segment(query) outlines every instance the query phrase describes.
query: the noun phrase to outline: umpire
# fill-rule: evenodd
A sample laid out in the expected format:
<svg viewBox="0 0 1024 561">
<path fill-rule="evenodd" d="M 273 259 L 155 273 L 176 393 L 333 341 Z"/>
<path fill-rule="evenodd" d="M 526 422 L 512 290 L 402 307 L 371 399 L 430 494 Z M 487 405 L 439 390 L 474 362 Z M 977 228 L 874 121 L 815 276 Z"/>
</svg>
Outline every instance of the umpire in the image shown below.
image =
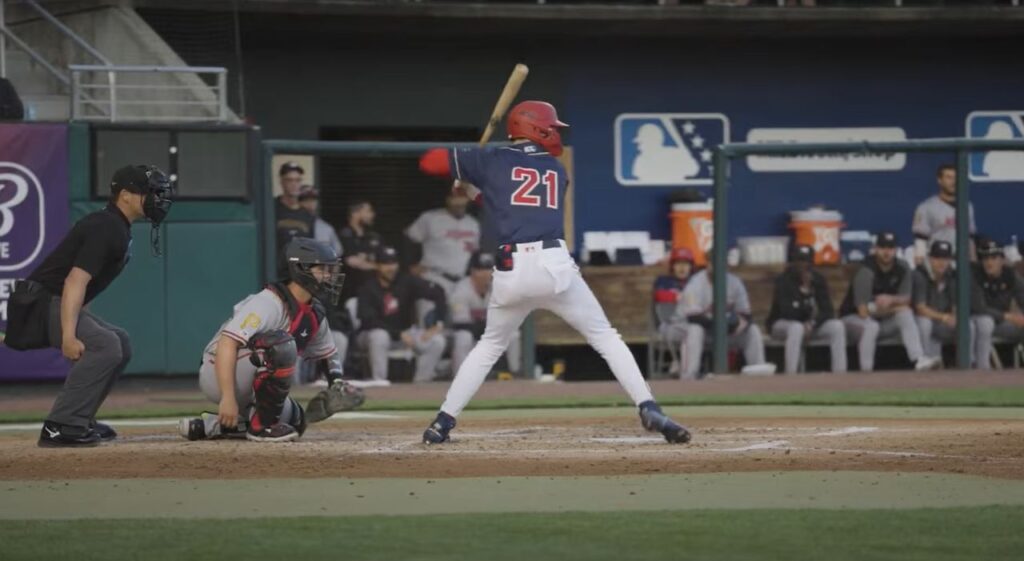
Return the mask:
<svg viewBox="0 0 1024 561">
<path fill-rule="evenodd" d="M 174 191 L 166 175 L 155 166 L 136 165 L 121 168 L 112 176 L 110 200 L 106 207 L 79 220 L 68 234 L 25 281 L 19 281 L 9 302 L 9 326 L 5 345 L 18 350 L 51 347 L 60 349 L 73 365 L 43 426 L 38 443 L 39 447 L 70 447 L 91 446 L 117 438 L 112 427 L 96 422 L 95 415 L 131 358 L 130 339 L 125 331 L 106 322 L 83 308 L 100 293 L 120 274 L 132 255 L 131 223 L 146 216 L 152 223 L 154 252 L 158 251 L 157 228 L 169 211 Z"/>
</svg>

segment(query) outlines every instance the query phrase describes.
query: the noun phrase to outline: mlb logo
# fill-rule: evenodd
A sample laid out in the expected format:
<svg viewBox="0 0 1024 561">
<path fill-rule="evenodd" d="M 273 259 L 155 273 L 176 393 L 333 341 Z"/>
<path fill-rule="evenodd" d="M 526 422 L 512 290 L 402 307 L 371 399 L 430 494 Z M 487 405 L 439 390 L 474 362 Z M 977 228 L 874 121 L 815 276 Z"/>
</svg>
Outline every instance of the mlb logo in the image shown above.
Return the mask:
<svg viewBox="0 0 1024 561">
<path fill-rule="evenodd" d="M 727 117 L 720 113 L 630 113 L 617 116 L 615 123 L 615 171 L 618 182 L 625 186 L 708 186 L 713 184 L 712 162 L 714 146 L 729 142 L 729 122 Z"/>
<path fill-rule="evenodd" d="M 1024 181 L 1024 150 L 1018 151 L 1000 151 L 978 152 L 970 154 L 969 179 L 976 182 L 1005 182 Z M 1024 111 L 976 111 L 969 114 L 966 121 L 966 135 L 970 138 L 1001 139 L 1024 139 Z"/>
</svg>

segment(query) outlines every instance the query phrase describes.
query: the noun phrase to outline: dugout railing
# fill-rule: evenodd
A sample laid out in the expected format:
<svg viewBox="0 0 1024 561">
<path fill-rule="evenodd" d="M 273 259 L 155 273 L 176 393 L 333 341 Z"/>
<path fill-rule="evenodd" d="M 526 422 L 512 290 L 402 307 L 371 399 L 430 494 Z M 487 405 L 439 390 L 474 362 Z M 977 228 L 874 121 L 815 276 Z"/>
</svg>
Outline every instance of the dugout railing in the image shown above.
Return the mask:
<svg viewBox="0 0 1024 561">
<path fill-rule="evenodd" d="M 713 314 L 713 372 L 727 372 L 727 352 L 726 285 L 728 240 L 729 182 L 730 168 L 734 159 L 757 155 L 796 155 L 850 153 L 874 153 L 955 152 L 957 165 L 956 253 L 957 295 L 957 368 L 964 369 L 970 368 L 970 290 L 964 288 L 970 287 L 969 236 L 969 217 L 970 183 L 968 179 L 969 156 L 972 152 L 987 151 L 1024 150 L 1024 139 L 1002 140 L 958 138 L 936 138 L 886 142 L 798 143 L 777 144 L 729 143 L 715 147 L 713 159 L 714 172 L 713 255 L 713 287 L 714 291 Z"/>
</svg>

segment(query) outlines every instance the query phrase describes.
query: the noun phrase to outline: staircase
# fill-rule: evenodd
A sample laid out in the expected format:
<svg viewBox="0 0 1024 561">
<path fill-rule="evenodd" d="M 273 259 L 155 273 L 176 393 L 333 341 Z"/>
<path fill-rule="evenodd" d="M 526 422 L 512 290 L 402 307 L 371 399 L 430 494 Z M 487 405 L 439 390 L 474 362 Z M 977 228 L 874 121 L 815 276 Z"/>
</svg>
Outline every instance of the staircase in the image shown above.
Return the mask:
<svg viewBox="0 0 1024 561">
<path fill-rule="evenodd" d="M 7 17 L 0 19 L 0 36 L 6 39 L 5 60 L 6 77 L 11 80 L 25 105 L 25 120 L 50 121 L 82 120 L 112 122 L 240 122 L 226 104 L 226 69 L 211 67 L 190 67 L 130 8 L 121 5 L 111 6 L 98 2 L 74 2 L 67 14 L 53 15 L 34 0 L 26 0 L 16 5 L 0 0 L 0 10 Z"/>
</svg>

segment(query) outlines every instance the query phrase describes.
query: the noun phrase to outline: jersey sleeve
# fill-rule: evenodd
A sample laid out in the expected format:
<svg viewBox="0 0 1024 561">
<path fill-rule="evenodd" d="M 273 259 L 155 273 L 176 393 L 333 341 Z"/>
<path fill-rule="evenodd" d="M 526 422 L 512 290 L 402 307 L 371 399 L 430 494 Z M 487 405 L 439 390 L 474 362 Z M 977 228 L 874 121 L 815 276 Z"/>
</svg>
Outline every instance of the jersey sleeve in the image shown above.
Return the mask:
<svg viewBox="0 0 1024 561">
<path fill-rule="evenodd" d="M 453 148 L 449 153 L 451 171 L 453 178 L 471 183 L 479 187 L 485 175 L 486 163 L 488 152 L 482 149 L 476 148 Z"/>
<path fill-rule="evenodd" d="M 429 231 L 429 218 L 426 212 L 418 217 L 405 231 L 406 236 L 410 238 L 414 242 L 422 244 L 426 241 Z"/>
<path fill-rule="evenodd" d="M 284 313 L 283 306 L 277 298 L 266 291 L 264 291 L 250 298 L 237 308 L 233 317 L 222 329 L 221 333 L 228 336 L 244 345 L 248 343 L 251 337 L 257 334 L 277 328 L 281 321 Z"/>
</svg>

